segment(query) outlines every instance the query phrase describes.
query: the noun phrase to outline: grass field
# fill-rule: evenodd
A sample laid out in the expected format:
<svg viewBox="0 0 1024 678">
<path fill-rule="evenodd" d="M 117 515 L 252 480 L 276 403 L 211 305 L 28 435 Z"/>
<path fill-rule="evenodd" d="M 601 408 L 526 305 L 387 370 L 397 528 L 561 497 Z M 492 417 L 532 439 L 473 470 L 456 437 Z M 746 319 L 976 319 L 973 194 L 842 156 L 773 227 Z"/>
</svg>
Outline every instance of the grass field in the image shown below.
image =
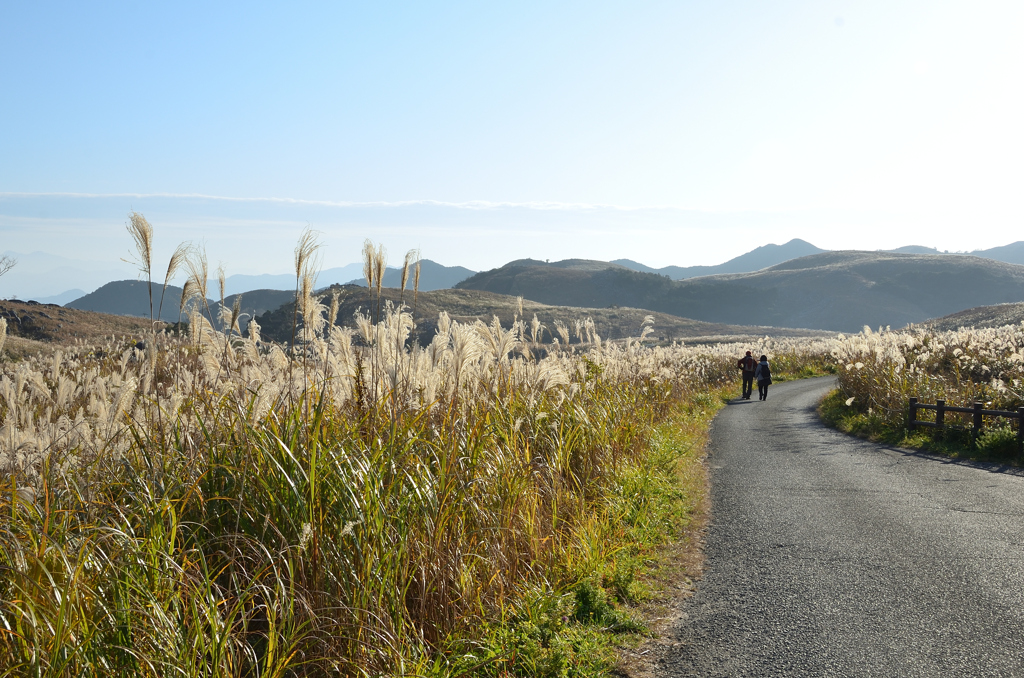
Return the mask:
<svg viewBox="0 0 1024 678">
<path fill-rule="evenodd" d="M 0 365 L 0 469 L 0 665 L 8 675 L 62 676 L 605 675 L 614 664 L 615 635 L 644 632 L 644 622 L 629 606 L 645 598 L 645 573 L 657 559 L 658 546 L 680 538 L 700 500 L 702 439 L 743 347 L 773 355 L 779 375 L 816 369 L 828 362 L 828 341 L 764 340 L 753 346 L 651 346 L 647 322 L 634 339 L 611 344 L 582 322 L 583 345 L 539 347 L 535 322 L 458 323 L 440 313 L 434 338 L 425 348 L 408 340 L 414 324 L 406 309 L 385 305 L 345 327 L 334 324 L 338 305 L 312 295 L 309 284 L 301 286 L 293 346 L 262 342 L 255 322 L 244 336 L 216 331 L 195 312 L 186 338 L 150 333 L 141 349 L 132 337 L 31 355 Z"/>
</svg>

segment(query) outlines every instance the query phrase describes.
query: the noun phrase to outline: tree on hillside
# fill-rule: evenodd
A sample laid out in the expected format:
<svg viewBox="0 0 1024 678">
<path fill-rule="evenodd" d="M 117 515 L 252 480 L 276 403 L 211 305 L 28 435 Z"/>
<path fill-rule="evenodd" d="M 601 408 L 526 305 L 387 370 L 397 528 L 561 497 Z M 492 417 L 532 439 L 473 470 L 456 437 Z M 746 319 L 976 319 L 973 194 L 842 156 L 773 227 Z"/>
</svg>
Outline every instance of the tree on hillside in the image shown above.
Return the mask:
<svg viewBox="0 0 1024 678">
<path fill-rule="evenodd" d="M 8 255 L 0 256 L 0 276 L 4 275 L 16 265 L 17 261 L 16 259 Z"/>
</svg>

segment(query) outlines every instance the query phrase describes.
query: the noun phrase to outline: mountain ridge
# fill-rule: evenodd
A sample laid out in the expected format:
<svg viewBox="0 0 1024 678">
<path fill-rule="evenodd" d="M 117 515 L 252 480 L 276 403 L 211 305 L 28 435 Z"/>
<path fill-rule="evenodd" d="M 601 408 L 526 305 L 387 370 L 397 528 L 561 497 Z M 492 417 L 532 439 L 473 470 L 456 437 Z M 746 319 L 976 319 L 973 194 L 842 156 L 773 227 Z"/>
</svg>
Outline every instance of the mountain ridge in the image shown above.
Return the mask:
<svg viewBox="0 0 1024 678">
<path fill-rule="evenodd" d="M 756 272 L 711 275 L 673 281 L 659 274 L 625 270 L 574 271 L 549 267 L 509 266 L 477 274 L 456 286 L 460 289 L 476 289 L 525 297 L 545 304 L 602 307 L 614 305 L 643 308 L 708 322 L 808 328 L 836 331 L 857 331 L 865 325 L 902 326 L 975 306 L 1024 300 L 1024 266 L 968 255 L 923 254 L 853 251 L 827 251 L 783 262 Z"/>
</svg>

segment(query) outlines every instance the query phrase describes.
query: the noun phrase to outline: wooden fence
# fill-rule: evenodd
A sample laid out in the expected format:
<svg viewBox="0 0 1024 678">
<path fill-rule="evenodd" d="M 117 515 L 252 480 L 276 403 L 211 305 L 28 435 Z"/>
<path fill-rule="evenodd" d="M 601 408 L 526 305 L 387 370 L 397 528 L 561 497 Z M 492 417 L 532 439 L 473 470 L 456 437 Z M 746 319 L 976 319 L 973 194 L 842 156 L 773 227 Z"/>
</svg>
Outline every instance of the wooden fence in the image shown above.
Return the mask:
<svg viewBox="0 0 1024 678">
<path fill-rule="evenodd" d="M 972 414 L 972 434 L 976 438 L 981 434 L 983 426 L 983 416 L 992 416 L 1017 419 L 1017 439 L 1018 453 L 1024 454 L 1024 407 L 1019 407 L 1014 411 L 994 410 L 984 409 L 983 403 L 975 401 L 971 407 L 961 407 L 947 406 L 944 399 L 938 399 L 934 405 L 918 403 L 918 397 L 910 397 L 909 402 L 909 414 L 908 429 L 913 430 L 917 427 L 929 427 L 941 430 L 945 428 L 945 413 L 950 412 Z M 918 410 L 934 410 L 936 413 L 934 422 L 918 420 Z"/>
</svg>

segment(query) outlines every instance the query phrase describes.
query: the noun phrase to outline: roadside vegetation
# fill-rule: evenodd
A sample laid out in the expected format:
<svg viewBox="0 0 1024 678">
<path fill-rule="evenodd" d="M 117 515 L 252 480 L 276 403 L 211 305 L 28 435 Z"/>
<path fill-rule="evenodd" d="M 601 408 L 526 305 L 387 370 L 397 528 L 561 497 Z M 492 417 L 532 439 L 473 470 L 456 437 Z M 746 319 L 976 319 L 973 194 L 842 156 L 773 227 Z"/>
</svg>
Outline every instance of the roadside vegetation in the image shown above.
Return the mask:
<svg viewBox="0 0 1024 678">
<path fill-rule="evenodd" d="M 921 328 L 893 331 L 865 332 L 838 340 L 834 353 L 838 366 L 839 388 L 822 403 L 821 414 L 826 421 L 843 431 L 890 444 L 942 453 L 955 457 L 1017 464 L 1016 421 L 986 417 L 982 435 L 975 441 L 970 430 L 970 415 L 947 413 L 946 418 L 947 430 L 941 433 L 926 428 L 908 429 L 909 397 L 918 397 L 921 403 L 933 404 L 941 397 L 949 406 L 969 406 L 976 401 L 983 402 L 986 409 L 1013 411 L 1024 402 L 1024 333 L 1020 324 L 994 328 L 939 331 Z M 919 411 L 919 419 L 934 419 L 934 412 Z"/>
<path fill-rule="evenodd" d="M 238 333 L 238 307 L 221 306 L 218 330 L 206 320 L 209 308 L 192 307 L 186 337 L 153 331 L 141 341 L 116 339 L 3 362 L 0 375 L 0 675 L 75 676 L 509 675 L 536 676 L 603 675 L 614 664 L 614 634 L 643 633 L 644 623 L 628 606 L 646 596 L 643 576 L 659 545 L 681 536 L 702 493 L 701 450 L 708 423 L 734 376 L 738 346 L 650 346 L 648 322 L 631 341 L 603 342 L 591 321 L 573 324 L 582 342 L 538 346 L 539 322 L 516 315 L 511 324 L 457 323 L 440 312 L 434 337 L 425 347 L 409 341 L 414 322 L 405 306 L 379 301 L 346 326 L 336 324 L 338 300 L 313 294 L 316 242 L 305 236 L 296 251 L 294 338 L 286 345 L 262 342 L 257 322 Z M 766 341 L 746 348 L 775 355 L 778 373 L 802 374 L 827 364 L 828 342 Z M 175 253 L 190 278 L 184 287 L 200 300 L 207 298 L 205 256 L 194 249 Z M 374 290 L 384 251 L 367 245 L 367 286 Z M 138 225 L 140 263 L 148 277 L 152 231 Z"/>
</svg>

